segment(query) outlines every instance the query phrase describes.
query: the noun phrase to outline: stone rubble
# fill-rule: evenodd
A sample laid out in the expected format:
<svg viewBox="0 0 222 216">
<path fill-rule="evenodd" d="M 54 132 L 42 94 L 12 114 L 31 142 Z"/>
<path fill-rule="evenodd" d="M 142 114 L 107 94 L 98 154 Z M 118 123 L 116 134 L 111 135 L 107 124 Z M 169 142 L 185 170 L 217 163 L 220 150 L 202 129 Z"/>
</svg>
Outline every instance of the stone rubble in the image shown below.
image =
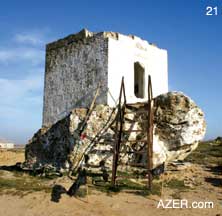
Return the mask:
<svg viewBox="0 0 222 216">
<path fill-rule="evenodd" d="M 33 137 L 26 146 L 26 156 L 25 167 L 34 168 L 49 165 L 55 167 L 61 171 L 76 170 L 80 165 L 84 165 L 95 167 L 100 167 L 102 163 L 111 170 L 113 154 L 112 151 L 115 140 L 115 120 L 117 109 L 104 105 L 96 105 L 85 125 L 85 119 L 88 110 L 84 108 L 73 109 L 70 114 L 52 126 L 41 128 Z M 206 125 L 203 112 L 190 98 L 179 92 L 168 92 L 170 93 L 160 95 L 154 99 L 154 131 L 153 154 L 153 169 L 161 164 L 183 159 L 191 153 L 197 147 L 199 142 L 203 139 L 206 129 Z M 147 126 L 142 120 L 146 119 L 147 115 L 134 112 L 125 115 L 124 130 L 132 129 L 137 130 L 141 129 L 145 132 L 133 132 L 123 135 L 123 139 L 128 140 L 137 140 L 146 139 Z M 138 142 L 126 142 L 121 149 L 120 161 L 126 165 L 132 162 L 137 163 L 146 163 L 147 159 L 146 154 L 140 155 L 127 154 L 128 151 L 139 150 L 146 150 L 146 144 Z M 138 109 L 144 109 L 143 106 Z M 131 111 L 135 110 L 132 107 Z"/>
</svg>

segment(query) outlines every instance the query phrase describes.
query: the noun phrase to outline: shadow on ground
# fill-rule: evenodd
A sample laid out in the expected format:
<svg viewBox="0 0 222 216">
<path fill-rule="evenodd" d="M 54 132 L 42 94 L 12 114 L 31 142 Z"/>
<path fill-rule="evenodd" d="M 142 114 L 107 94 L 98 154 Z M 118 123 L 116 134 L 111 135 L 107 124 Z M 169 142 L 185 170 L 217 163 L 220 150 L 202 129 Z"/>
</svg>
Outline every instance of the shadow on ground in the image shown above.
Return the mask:
<svg viewBox="0 0 222 216">
<path fill-rule="evenodd" d="M 214 186 L 218 187 L 222 187 L 222 179 L 219 178 L 207 177 L 205 179 L 206 182 L 210 183 Z"/>
<path fill-rule="evenodd" d="M 52 189 L 51 197 L 51 201 L 58 203 L 61 198 L 61 195 L 67 193 L 66 189 L 62 186 L 60 185 L 54 185 Z"/>
<path fill-rule="evenodd" d="M 212 177 L 206 177 L 205 180 L 206 182 L 210 183 L 214 186 L 218 187 L 222 187 L 222 178 Z M 219 175 L 218 176 L 222 175 L 222 166 L 220 165 L 218 166 L 207 166 L 207 170 L 215 175 Z"/>
<path fill-rule="evenodd" d="M 219 166 L 208 166 L 207 169 L 211 172 L 216 175 L 222 175 L 222 166 L 221 165 Z"/>
<path fill-rule="evenodd" d="M 20 163 L 17 164 L 8 166 L 0 166 L 0 170 L 11 171 L 25 171 L 21 168 Z"/>
</svg>

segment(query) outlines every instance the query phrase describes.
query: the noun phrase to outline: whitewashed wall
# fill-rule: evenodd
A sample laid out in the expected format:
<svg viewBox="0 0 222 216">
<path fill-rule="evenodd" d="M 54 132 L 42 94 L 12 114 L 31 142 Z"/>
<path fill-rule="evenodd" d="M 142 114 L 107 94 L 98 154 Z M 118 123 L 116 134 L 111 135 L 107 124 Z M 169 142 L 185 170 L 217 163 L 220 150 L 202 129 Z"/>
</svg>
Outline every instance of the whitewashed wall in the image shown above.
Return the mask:
<svg viewBox="0 0 222 216">
<path fill-rule="evenodd" d="M 108 97 L 108 104 L 113 107 L 115 104 L 113 98 L 116 100 L 118 100 L 119 93 L 121 81 L 122 76 L 124 76 L 126 89 L 127 103 L 132 103 L 146 101 L 147 99 L 147 88 L 148 74 L 150 74 L 152 79 L 153 88 L 153 92 L 154 96 L 164 93 L 168 91 L 168 73 L 167 54 L 167 50 L 160 49 L 153 45 L 151 45 L 146 41 L 139 39 L 141 38 L 135 37 L 133 38 L 119 34 L 118 40 L 113 38 L 108 38 L 108 87 L 113 97 L 109 94 Z M 134 94 L 134 62 L 140 62 L 145 69 L 145 98 L 143 99 L 137 98 Z"/>
</svg>

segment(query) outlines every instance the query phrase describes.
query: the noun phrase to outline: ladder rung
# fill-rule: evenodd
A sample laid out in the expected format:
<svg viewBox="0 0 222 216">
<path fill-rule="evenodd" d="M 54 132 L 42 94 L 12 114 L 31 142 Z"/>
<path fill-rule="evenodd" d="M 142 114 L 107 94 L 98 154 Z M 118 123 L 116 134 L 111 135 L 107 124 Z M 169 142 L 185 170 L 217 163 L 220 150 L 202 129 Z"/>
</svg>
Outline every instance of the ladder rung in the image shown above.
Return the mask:
<svg viewBox="0 0 222 216">
<path fill-rule="evenodd" d="M 113 152 L 113 150 L 111 149 L 103 149 L 105 150 L 98 149 L 94 149 L 90 151 L 90 154 L 100 153 L 103 154 L 101 153 L 106 153 Z"/>
<path fill-rule="evenodd" d="M 146 130 L 123 130 L 123 132 L 144 132 Z"/>
<path fill-rule="evenodd" d="M 121 140 L 121 143 L 134 142 L 147 142 L 147 140 Z"/>
<path fill-rule="evenodd" d="M 148 165 L 141 163 L 129 163 L 128 165 L 132 166 L 145 167 Z"/>
<path fill-rule="evenodd" d="M 148 111 L 146 110 L 139 110 L 137 111 L 128 111 L 124 112 L 124 114 L 128 114 L 139 113 L 148 113 Z"/>
<path fill-rule="evenodd" d="M 124 104 L 127 106 L 141 106 L 149 104 L 146 102 L 139 102 L 137 103 L 130 103 Z"/>
<path fill-rule="evenodd" d="M 148 164 L 140 163 L 128 163 L 118 162 L 118 165 L 127 166 L 135 166 L 143 168 L 147 170 L 148 170 L 147 165 Z"/>
<path fill-rule="evenodd" d="M 147 122 L 149 120 L 147 119 L 143 119 L 142 121 L 138 121 L 139 123 L 143 122 Z"/>
<path fill-rule="evenodd" d="M 141 151 L 131 151 L 119 152 L 121 153 L 134 154 L 140 154 L 147 153 L 147 151 L 143 151 L 145 150 Z"/>
<path fill-rule="evenodd" d="M 137 121 L 127 118 L 125 118 L 124 121 L 128 121 L 132 123 L 135 123 Z"/>
<path fill-rule="evenodd" d="M 107 141 L 101 142 L 97 142 L 97 144 L 101 144 L 110 143 L 115 143 L 117 141 L 114 140 L 112 141 Z"/>
<path fill-rule="evenodd" d="M 138 120 L 134 120 L 127 118 L 126 117 L 124 121 L 128 121 L 132 123 L 136 123 L 137 121 L 137 123 L 146 122 L 149 120 L 147 119 L 143 119 L 142 121 L 137 119 Z"/>
<path fill-rule="evenodd" d="M 140 175 L 139 177 L 135 175 L 130 176 L 132 175 L 128 176 L 116 176 L 116 179 L 122 179 L 126 178 L 127 180 L 127 178 L 136 179 L 143 179 L 141 178 L 147 179 L 147 177 L 143 177 Z"/>
</svg>

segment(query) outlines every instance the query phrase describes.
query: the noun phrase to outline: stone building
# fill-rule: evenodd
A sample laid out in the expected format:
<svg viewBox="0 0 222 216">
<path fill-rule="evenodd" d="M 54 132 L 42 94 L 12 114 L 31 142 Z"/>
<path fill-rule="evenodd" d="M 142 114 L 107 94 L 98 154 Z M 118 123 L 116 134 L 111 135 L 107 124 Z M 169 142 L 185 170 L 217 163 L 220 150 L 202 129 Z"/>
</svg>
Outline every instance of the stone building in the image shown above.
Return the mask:
<svg viewBox="0 0 222 216">
<path fill-rule="evenodd" d="M 114 108 L 118 99 L 121 79 L 124 75 L 127 102 L 130 103 L 142 102 L 147 100 L 147 87 L 148 75 L 151 75 L 152 79 L 154 96 L 164 93 L 168 91 L 168 80 L 167 51 L 159 48 L 135 36 L 130 35 L 128 36 L 112 32 L 107 32 L 93 33 L 84 29 L 78 33 L 71 35 L 47 45 L 46 50 L 46 64 L 44 93 L 43 126 L 47 126 L 56 122 L 67 115 L 73 108 L 80 107 L 89 107 L 99 83 L 102 84 L 101 93 L 97 100 L 97 104 L 106 104 Z"/>
</svg>

